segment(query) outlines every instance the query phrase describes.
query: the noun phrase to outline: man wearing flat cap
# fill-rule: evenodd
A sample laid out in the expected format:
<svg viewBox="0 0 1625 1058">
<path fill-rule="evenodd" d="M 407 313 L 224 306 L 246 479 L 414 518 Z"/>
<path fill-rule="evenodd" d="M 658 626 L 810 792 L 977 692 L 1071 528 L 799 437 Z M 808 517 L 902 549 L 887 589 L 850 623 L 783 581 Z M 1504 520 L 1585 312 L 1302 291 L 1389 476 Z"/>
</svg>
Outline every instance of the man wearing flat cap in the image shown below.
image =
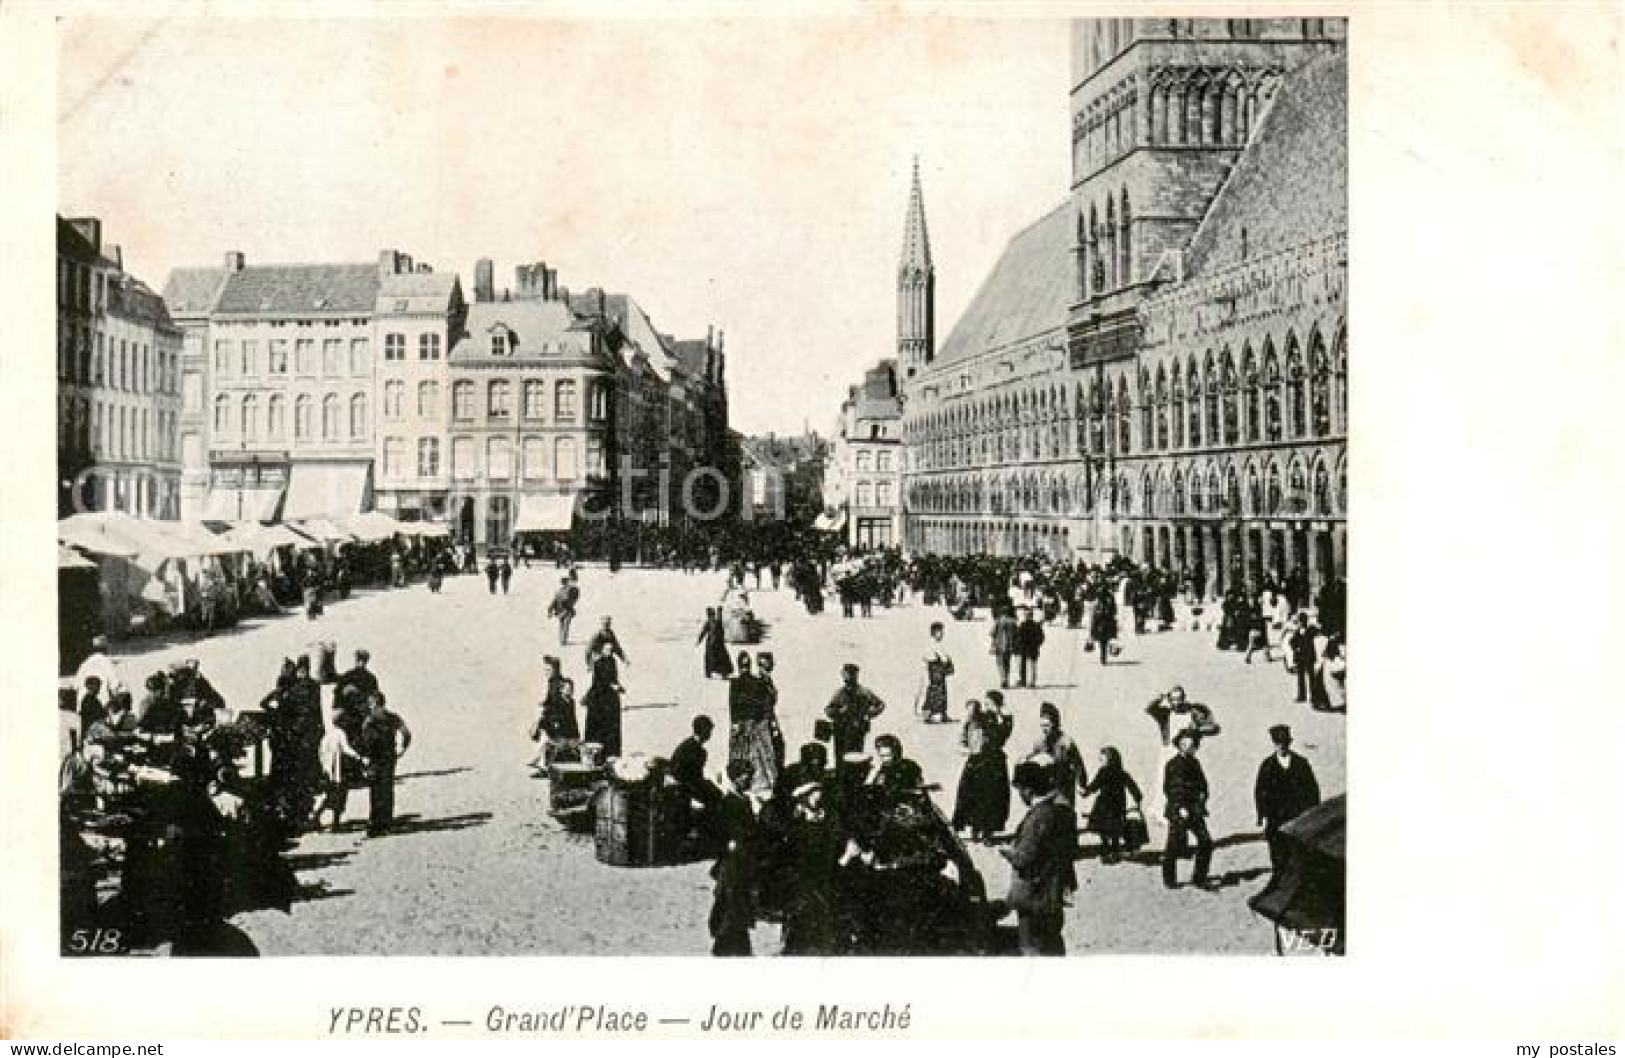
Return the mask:
<svg viewBox="0 0 1625 1058">
<path fill-rule="evenodd" d="M 1196 752 L 1201 737 L 1194 731 L 1188 729 L 1175 736 L 1176 753 L 1167 762 L 1164 769 L 1165 817 L 1168 822 L 1168 835 L 1161 863 L 1163 883 L 1168 889 L 1177 888 L 1177 862 L 1189 838 L 1194 838 L 1196 845 L 1192 883 L 1199 888 L 1209 888 L 1208 873 L 1213 847 L 1206 823 L 1209 789 L 1207 779 Z"/>
<path fill-rule="evenodd" d="M 842 668 L 842 686 L 832 698 L 825 711 L 833 730 L 835 760 L 841 760 L 851 753 L 862 753 L 872 720 L 884 711 L 885 705 L 879 697 L 858 682 L 858 665 L 847 663 Z"/>
<path fill-rule="evenodd" d="M 1280 836 L 1281 825 L 1319 804 L 1321 799 L 1317 781 L 1309 762 L 1291 749 L 1292 741 L 1291 730 L 1285 725 L 1275 725 L 1268 730 L 1275 750 L 1260 763 L 1255 783 L 1255 804 L 1258 822 L 1263 827 L 1270 854 L 1272 870 L 1279 871 L 1285 863 L 1286 845 Z"/>
</svg>

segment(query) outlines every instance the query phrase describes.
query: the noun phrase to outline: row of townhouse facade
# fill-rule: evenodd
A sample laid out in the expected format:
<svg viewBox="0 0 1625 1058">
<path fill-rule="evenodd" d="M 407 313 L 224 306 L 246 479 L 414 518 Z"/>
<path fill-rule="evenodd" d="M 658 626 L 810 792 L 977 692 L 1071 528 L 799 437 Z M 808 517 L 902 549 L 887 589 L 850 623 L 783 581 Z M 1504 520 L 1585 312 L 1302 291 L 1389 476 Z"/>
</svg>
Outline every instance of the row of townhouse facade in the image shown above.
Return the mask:
<svg viewBox="0 0 1625 1058">
<path fill-rule="evenodd" d="M 98 218 L 56 219 L 57 398 L 58 514 L 63 517 L 87 510 L 117 510 L 142 516 L 174 519 L 180 513 L 180 458 L 179 443 L 181 334 L 168 315 L 161 297 L 124 269 L 120 247 L 104 243 Z"/>
<path fill-rule="evenodd" d="M 725 366 L 721 334 L 685 343 L 657 333 L 635 300 L 594 290 L 575 295 L 558 286 L 556 272 L 543 263 L 518 266 L 515 287 L 497 294 L 491 261 L 477 262 L 472 297 L 466 296 L 460 278 L 388 249 L 372 264 L 251 265 L 240 252 L 227 253 L 219 268 L 176 269 L 165 289 L 182 337 L 180 445 L 187 516 L 223 520 L 340 516 L 376 509 L 405 520 L 445 521 L 459 538 L 482 545 L 505 546 L 520 532 L 569 531 L 592 499 L 618 516 L 667 521 L 675 512 L 656 495 L 620 489 L 621 457 L 639 481 L 673 465 L 725 461 L 706 447 L 706 438 L 727 436 Z"/>
</svg>

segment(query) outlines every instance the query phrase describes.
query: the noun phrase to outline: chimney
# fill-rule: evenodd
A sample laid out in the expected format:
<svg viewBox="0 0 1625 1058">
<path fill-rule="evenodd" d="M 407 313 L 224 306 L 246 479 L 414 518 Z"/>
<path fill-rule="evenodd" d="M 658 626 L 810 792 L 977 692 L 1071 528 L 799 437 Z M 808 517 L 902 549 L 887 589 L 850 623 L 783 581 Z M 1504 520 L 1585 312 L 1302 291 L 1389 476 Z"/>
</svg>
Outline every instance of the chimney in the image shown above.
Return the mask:
<svg viewBox="0 0 1625 1058">
<path fill-rule="evenodd" d="M 224 256 L 224 268 L 229 273 L 241 272 L 246 264 L 245 254 L 240 251 L 227 251 Z"/>
<path fill-rule="evenodd" d="M 397 274 L 410 274 L 414 269 L 413 260 L 411 256 L 403 253 L 397 256 L 397 266 L 396 270 Z"/>
<path fill-rule="evenodd" d="M 432 273 L 433 269 L 431 264 L 427 262 L 418 262 L 416 266 L 416 271 L 420 274 L 427 274 Z"/>
<path fill-rule="evenodd" d="M 712 348 L 714 341 L 714 329 L 713 325 L 708 325 L 706 344 L 707 348 Z"/>
<path fill-rule="evenodd" d="M 396 251 L 387 249 L 380 252 L 378 266 L 378 272 L 381 277 L 397 274 L 399 270 L 400 254 Z"/>
<path fill-rule="evenodd" d="M 107 246 L 104 252 L 104 256 L 113 262 L 119 270 L 123 271 L 122 254 L 121 246 L 115 244 Z"/>
<path fill-rule="evenodd" d="M 99 254 L 102 249 L 102 231 L 100 218 L 89 217 L 85 218 L 70 218 L 68 222 L 91 246 Z"/>
<path fill-rule="evenodd" d="M 557 286 L 556 287 L 557 275 L 557 269 L 549 268 L 544 266 L 544 299 L 550 301 L 556 299 Z"/>
<path fill-rule="evenodd" d="M 479 303 L 488 303 L 494 300 L 494 276 L 492 260 L 483 258 L 477 261 L 475 265 L 474 290 L 474 300 Z"/>
</svg>

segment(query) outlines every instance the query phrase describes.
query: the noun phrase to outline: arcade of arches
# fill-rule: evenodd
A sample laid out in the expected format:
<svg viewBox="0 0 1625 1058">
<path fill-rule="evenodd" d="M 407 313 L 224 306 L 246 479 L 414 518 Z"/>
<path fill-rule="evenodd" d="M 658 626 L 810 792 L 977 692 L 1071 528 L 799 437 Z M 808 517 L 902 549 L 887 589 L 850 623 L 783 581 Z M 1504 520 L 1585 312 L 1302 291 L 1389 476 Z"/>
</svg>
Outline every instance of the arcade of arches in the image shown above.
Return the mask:
<svg viewBox="0 0 1625 1058">
<path fill-rule="evenodd" d="M 909 547 L 936 553 L 1043 554 L 1101 560 L 1120 553 L 1144 564 L 1202 574 L 1210 591 L 1223 591 L 1233 579 L 1306 568 L 1313 582 L 1344 568 L 1346 549 L 1347 332 L 1341 318 L 1311 322 L 1305 333 L 1289 327 L 1214 347 L 1143 356 L 1108 373 L 1071 372 L 1066 382 L 1032 383 L 1006 391 L 968 394 L 905 424 L 913 461 L 907 492 Z"/>
</svg>

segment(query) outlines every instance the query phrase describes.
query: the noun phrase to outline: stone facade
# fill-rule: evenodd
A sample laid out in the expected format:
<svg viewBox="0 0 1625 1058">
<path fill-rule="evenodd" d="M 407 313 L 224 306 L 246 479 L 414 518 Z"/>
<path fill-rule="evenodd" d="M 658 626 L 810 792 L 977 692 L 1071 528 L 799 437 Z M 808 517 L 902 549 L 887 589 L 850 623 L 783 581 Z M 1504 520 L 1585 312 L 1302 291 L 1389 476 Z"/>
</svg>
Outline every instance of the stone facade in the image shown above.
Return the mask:
<svg viewBox="0 0 1625 1058">
<path fill-rule="evenodd" d="M 912 548 L 942 552 L 1045 553 L 1102 560 L 1117 554 L 1198 574 L 1208 590 L 1220 590 L 1237 577 L 1302 568 L 1317 580 L 1344 565 L 1346 456 L 1346 71 L 1341 20 L 1108 19 L 1077 22 L 1073 31 L 1073 186 L 1067 202 L 1015 238 L 930 367 L 909 383 L 904 429 L 910 452 L 907 539 Z"/>
<path fill-rule="evenodd" d="M 842 407 L 839 426 L 830 451 L 824 491 L 824 503 L 844 523 L 842 531 L 849 546 L 861 549 L 889 547 L 902 543 L 902 487 L 905 451 L 902 436 L 902 408 L 896 376 L 896 361 L 884 360 L 866 373 L 863 383 L 852 387 Z"/>
<path fill-rule="evenodd" d="M 456 340 L 463 334 L 467 311 L 459 279 L 454 273 L 434 272 L 425 266 L 406 270 L 395 251 L 385 251 L 374 315 L 376 362 L 375 507 L 402 520 L 439 519 L 446 509 L 451 480 L 446 438 L 450 412 L 449 354 Z"/>
<path fill-rule="evenodd" d="M 183 334 L 167 314 L 162 298 L 123 268 L 121 249 L 104 245 L 98 218 L 57 218 L 58 421 L 58 512 L 62 517 L 84 510 L 116 510 L 147 517 L 174 519 L 180 515 L 180 367 Z"/>
</svg>

